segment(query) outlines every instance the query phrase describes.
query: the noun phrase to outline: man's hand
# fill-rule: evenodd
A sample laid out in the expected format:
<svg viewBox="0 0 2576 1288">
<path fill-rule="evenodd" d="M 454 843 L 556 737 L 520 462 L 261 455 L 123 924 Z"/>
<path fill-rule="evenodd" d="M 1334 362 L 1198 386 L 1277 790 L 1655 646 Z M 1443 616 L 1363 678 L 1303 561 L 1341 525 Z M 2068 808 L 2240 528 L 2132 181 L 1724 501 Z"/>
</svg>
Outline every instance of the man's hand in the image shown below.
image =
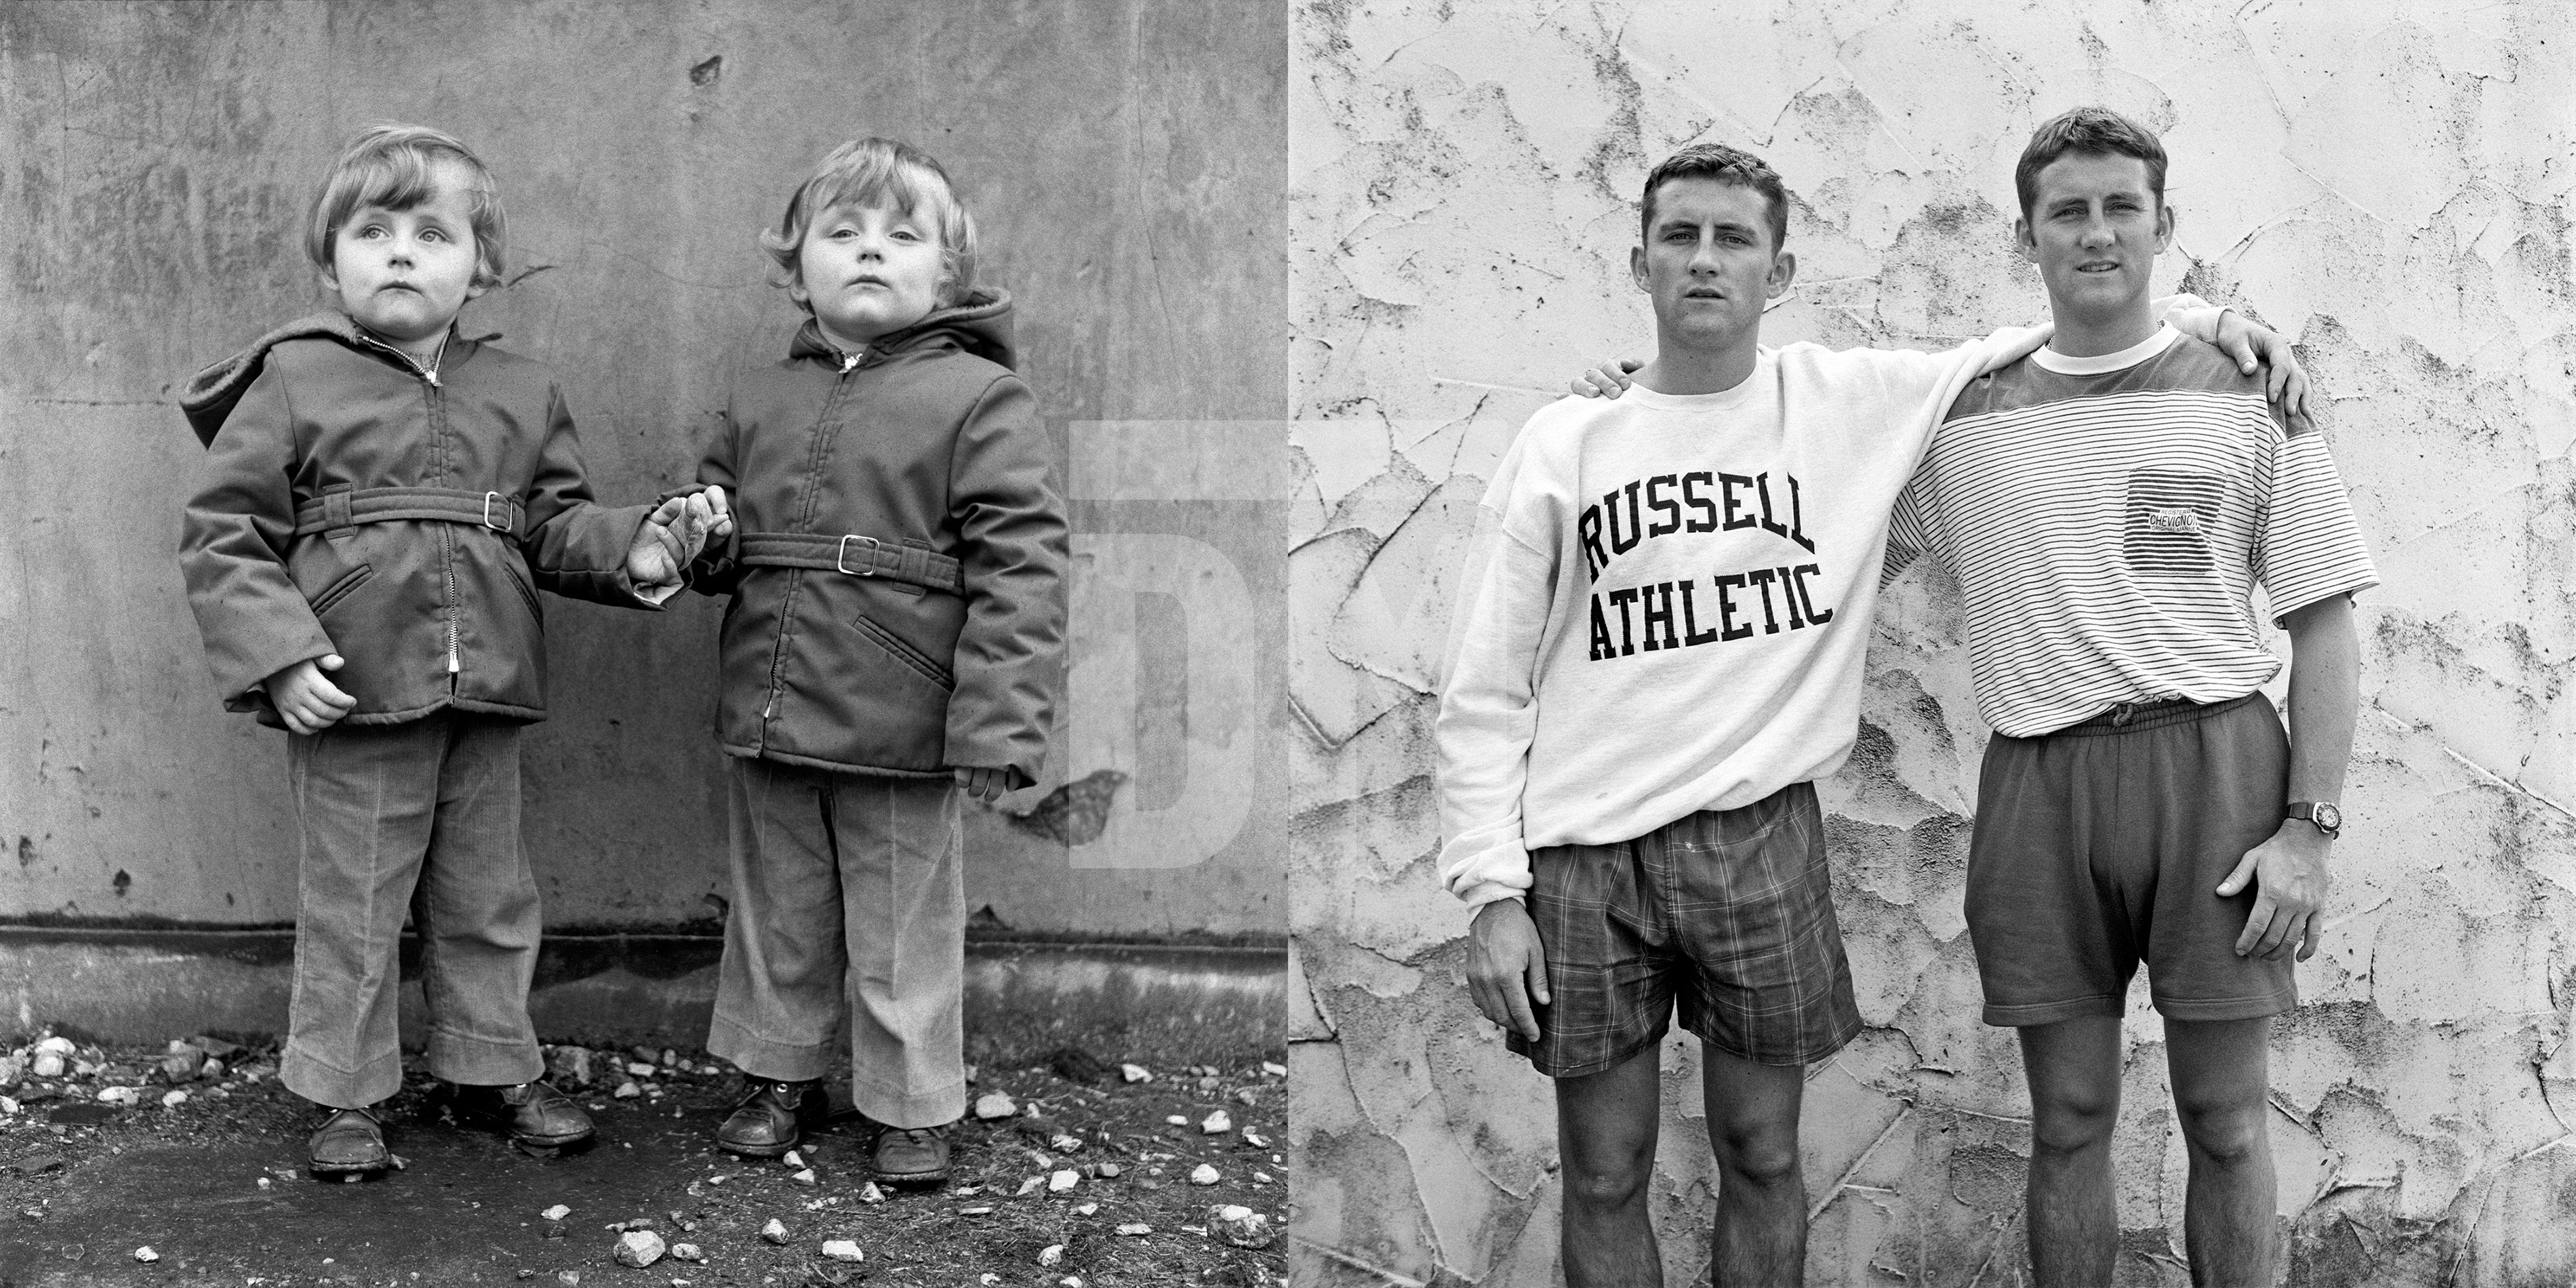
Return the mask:
<svg viewBox="0 0 2576 1288">
<path fill-rule="evenodd" d="M 2220 315 L 2217 346 L 2238 363 L 2242 374 L 2253 375 L 2259 363 L 2269 366 L 2266 381 L 2267 398 L 2279 409 L 2285 422 L 2295 424 L 2308 418 L 2306 398 L 2309 383 L 2288 342 L 2272 331 L 2248 320 L 2232 307 Z"/>
<path fill-rule="evenodd" d="M 1577 396 L 1615 399 L 1632 384 L 1630 374 L 1645 366 L 1642 360 L 1612 358 L 1585 372 L 1569 385 L 1569 391 Z"/>
<path fill-rule="evenodd" d="M 969 796 L 988 804 L 1010 790 L 1013 771 L 1007 768 L 955 767 L 953 773 L 957 782 Z"/>
<path fill-rule="evenodd" d="M 2277 961 L 2295 949 L 2296 960 L 2305 961 L 2314 954 L 2324 926 L 2322 912 L 2331 882 L 2326 862 L 2331 840 L 2304 819 L 2285 819 L 2274 836 L 2247 853 L 2215 890 L 2219 896 L 2232 896 L 2243 890 L 2250 876 L 2256 883 L 2257 896 L 2252 912 L 2234 947 L 2237 954 Z"/>
<path fill-rule="evenodd" d="M 354 708 L 355 699 L 321 673 L 341 669 L 345 661 L 334 654 L 297 662 L 273 674 L 260 682 L 270 701 L 292 732 L 311 736 L 332 725 Z"/>
<path fill-rule="evenodd" d="M 1485 1017 L 1535 1043 L 1543 1036 L 1533 1007 L 1550 1004 L 1543 947 L 1534 924 L 1521 899 L 1502 899 L 1483 905 L 1470 927 L 1475 949 L 1470 971 L 1470 987 L 1476 1006 Z"/>
</svg>

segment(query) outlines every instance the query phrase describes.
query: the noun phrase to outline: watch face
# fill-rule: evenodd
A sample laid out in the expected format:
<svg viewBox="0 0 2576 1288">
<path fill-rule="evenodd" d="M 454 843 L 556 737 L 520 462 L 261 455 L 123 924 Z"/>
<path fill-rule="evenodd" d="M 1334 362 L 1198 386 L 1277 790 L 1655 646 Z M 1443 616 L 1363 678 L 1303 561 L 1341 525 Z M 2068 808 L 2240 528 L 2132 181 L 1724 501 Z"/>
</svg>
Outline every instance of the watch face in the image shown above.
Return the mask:
<svg viewBox="0 0 2576 1288">
<path fill-rule="evenodd" d="M 2314 806 L 2313 822 L 2321 829 L 2330 833 L 2339 830 L 2342 821 L 2339 809 L 2331 803 L 2320 803 Z"/>
</svg>

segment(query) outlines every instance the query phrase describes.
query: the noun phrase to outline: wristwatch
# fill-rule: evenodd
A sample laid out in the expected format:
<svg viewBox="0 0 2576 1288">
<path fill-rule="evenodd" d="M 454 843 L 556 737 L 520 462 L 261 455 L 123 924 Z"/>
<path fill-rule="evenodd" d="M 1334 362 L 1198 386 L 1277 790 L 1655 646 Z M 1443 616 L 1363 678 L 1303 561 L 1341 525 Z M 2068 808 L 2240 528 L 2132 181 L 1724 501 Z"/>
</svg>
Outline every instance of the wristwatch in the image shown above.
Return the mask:
<svg viewBox="0 0 2576 1288">
<path fill-rule="evenodd" d="M 2291 802 L 2286 808 L 2286 817 L 2308 821 L 2329 838 L 2337 837 L 2343 820 L 2336 804 L 2325 802 Z"/>
</svg>

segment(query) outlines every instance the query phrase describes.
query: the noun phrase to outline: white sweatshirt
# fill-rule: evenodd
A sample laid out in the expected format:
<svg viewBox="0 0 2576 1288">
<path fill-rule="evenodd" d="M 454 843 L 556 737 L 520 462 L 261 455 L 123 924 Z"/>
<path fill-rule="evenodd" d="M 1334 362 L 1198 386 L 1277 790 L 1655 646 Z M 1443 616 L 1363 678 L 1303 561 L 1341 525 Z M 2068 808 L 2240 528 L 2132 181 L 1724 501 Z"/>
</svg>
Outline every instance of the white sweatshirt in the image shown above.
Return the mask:
<svg viewBox="0 0 2576 1288">
<path fill-rule="evenodd" d="M 1507 452 L 1485 495 L 1452 629 L 1447 680 L 1435 729 L 1445 886 L 1473 907 L 1529 888 L 1531 848 L 1631 840 L 1695 811 L 1733 809 L 1840 768 L 1856 738 L 1864 661 L 1891 510 L 1951 401 L 1970 380 L 2039 348 L 2046 329 L 2010 329 L 1942 354 L 1797 345 L 1761 350 L 1752 376 L 1724 393 L 1676 397 L 1635 386 L 1615 401 L 1567 397 L 1536 413 Z M 2198 308 L 2172 318 L 2190 333 L 2214 340 L 2219 310 Z"/>
</svg>

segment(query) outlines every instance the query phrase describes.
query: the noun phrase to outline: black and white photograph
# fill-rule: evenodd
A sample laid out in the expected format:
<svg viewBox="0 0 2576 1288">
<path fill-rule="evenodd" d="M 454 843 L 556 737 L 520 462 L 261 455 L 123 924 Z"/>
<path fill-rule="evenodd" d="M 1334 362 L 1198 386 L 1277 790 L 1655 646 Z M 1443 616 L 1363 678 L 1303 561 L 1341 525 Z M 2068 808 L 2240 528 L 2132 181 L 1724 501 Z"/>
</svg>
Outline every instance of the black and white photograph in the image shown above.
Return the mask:
<svg viewBox="0 0 2576 1288">
<path fill-rule="evenodd" d="M 0 1128 L 0 1288 L 563 1285 L 618 1288 L 2542 1288 L 2576 1274 L 2576 0 L 960 0 L 19 0 L 0 6 L 0 339 Z"/>
</svg>

